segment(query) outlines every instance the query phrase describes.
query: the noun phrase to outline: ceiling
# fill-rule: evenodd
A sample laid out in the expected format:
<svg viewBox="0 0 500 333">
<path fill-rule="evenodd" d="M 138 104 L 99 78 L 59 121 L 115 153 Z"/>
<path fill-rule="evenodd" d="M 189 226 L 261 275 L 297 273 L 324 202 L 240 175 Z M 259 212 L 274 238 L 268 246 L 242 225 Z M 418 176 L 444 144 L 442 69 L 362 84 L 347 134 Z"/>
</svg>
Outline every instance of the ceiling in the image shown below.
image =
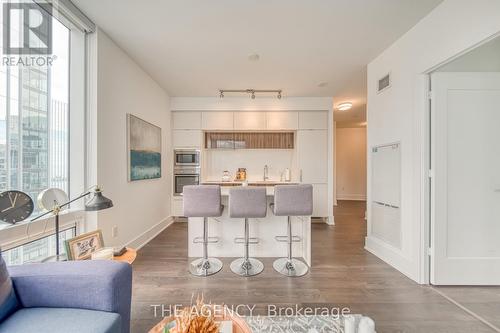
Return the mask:
<svg viewBox="0 0 500 333">
<path fill-rule="evenodd" d="M 85 13 L 165 89 L 172 96 L 218 96 L 218 89 L 283 89 L 283 96 L 334 96 L 336 102 L 350 101 L 354 103 L 353 109 L 338 116 L 340 121 L 364 121 L 366 105 L 366 65 L 399 37 L 407 31 L 443 0 L 269 0 L 245 1 L 223 0 L 150 0 L 146 1 L 130 0 L 72 0 Z M 259 60 L 250 60 L 249 56 L 258 54 Z"/>
</svg>

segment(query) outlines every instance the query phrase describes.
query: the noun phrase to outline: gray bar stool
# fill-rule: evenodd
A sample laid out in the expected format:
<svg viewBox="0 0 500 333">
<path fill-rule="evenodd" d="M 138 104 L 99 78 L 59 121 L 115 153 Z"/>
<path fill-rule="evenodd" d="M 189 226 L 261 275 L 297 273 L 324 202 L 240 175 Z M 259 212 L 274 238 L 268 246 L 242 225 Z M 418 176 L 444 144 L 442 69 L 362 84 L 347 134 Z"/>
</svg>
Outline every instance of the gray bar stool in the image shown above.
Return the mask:
<svg viewBox="0 0 500 333">
<path fill-rule="evenodd" d="M 267 206 L 266 189 L 257 187 L 245 187 L 231 188 L 229 194 L 229 216 L 232 218 L 244 218 L 244 238 L 235 238 L 235 243 L 244 244 L 244 257 L 234 260 L 230 265 L 231 270 L 235 273 L 241 276 L 251 276 L 256 275 L 262 272 L 264 268 L 263 262 L 249 257 L 249 244 L 258 244 L 258 238 L 250 238 L 249 227 L 249 218 L 262 218 L 266 216 L 267 210 Z"/>
<path fill-rule="evenodd" d="M 219 259 L 208 257 L 208 243 L 218 243 L 218 237 L 208 237 L 208 217 L 221 217 L 224 208 L 221 204 L 221 191 L 219 185 L 191 185 L 183 187 L 183 214 L 187 217 L 203 217 L 203 236 L 194 238 L 193 243 L 203 243 L 203 257 L 195 260 L 190 263 L 189 269 L 190 273 L 196 276 L 207 276 L 212 275 L 220 271 L 223 265 Z"/>
<path fill-rule="evenodd" d="M 292 243 L 302 241 L 298 236 L 293 236 L 292 231 L 291 216 L 308 216 L 312 214 L 313 206 L 313 187 L 309 184 L 302 184 L 300 185 L 278 185 L 274 187 L 274 202 L 270 206 L 275 216 L 287 216 L 287 236 L 276 236 L 275 239 L 280 242 L 286 242 L 288 246 L 288 254 L 286 258 L 281 258 L 274 261 L 273 266 L 276 271 L 284 275 L 292 277 L 301 276 L 305 275 L 308 271 L 308 266 L 303 262 L 297 259 L 293 258 L 292 251 Z"/>
</svg>

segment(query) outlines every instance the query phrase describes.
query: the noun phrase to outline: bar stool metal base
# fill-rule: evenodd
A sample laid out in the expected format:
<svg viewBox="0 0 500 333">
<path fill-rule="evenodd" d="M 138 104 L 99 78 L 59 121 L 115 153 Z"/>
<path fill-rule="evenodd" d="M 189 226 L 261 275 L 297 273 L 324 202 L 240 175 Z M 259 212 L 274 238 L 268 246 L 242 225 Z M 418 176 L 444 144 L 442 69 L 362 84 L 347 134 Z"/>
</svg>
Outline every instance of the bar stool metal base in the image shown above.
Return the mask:
<svg viewBox="0 0 500 333">
<path fill-rule="evenodd" d="M 189 271 L 192 275 L 199 276 L 209 276 L 214 274 L 220 271 L 223 267 L 223 263 L 219 259 L 215 258 L 210 258 L 206 259 L 200 258 L 191 262 L 189 267 Z"/>
<path fill-rule="evenodd" d="M 280 258 L 275 260 L 273 264 L 273 268 L 279 273 L 291 277 L 299 277 L 305 275 L 309 270 L 307 265 L 301 261 L 296 259 Z"/>
<path fill-rule="evenodd" d="M 231 262 L 230 267 L 231 271 L 236 274 L 247 277 L 257 275 L 261 273 L 264 269 L 264 266 L 262 262 L 258 260 L 253 258 L 249 258 L 245 260 L 245 258 L 239 258 Z"/>
</svg>

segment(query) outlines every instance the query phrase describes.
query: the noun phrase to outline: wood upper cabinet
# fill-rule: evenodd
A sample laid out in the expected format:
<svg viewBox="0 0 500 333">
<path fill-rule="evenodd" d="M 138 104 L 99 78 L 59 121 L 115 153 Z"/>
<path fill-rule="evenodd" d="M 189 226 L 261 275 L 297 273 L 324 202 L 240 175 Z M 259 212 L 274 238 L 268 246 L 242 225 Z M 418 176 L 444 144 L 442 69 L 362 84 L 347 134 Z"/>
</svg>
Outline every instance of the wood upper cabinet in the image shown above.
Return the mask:
<svg viewBox="0 0 500 333">
<path fill-rule="evenodd" d="M 250 111 L 242 111 L 240 112 L 234 112 L 234 130 L 266 130 L 266 112 Z"/>
<path fill-rule="evenodd" d="M 294 132 L 230 132 L 224 131 L 226 132 L 204 132 L 204 139 L 205 142 L 204 147 L 207 149 L 294 149 Z"/>
<path fill-rule="evenodd" d="M 172 113 L 172 129 L 201 129 L 201 112 L 192 112 L 176 111 Z"/>
<path fill-rule="evenodd" d="M 269 130 L 294 130 L 298 128 L 298 112 L 274 111 L 266 112 L 266 128 Z"/>
<path fill-rule="evenodd" d="M 217 112 L 211 111 L 209 112 L 202 112 L 202 118 L 201 122 L 202 129 L 207 130 L 233 130 L 233 120 L 234 122 L 233 112 Z"/>
<path fill-rule="evenodd" d="M 300 111 L 299 114 L 299 129 L 328 129 L 328 113 L 325 111 Z"/>
</svg>

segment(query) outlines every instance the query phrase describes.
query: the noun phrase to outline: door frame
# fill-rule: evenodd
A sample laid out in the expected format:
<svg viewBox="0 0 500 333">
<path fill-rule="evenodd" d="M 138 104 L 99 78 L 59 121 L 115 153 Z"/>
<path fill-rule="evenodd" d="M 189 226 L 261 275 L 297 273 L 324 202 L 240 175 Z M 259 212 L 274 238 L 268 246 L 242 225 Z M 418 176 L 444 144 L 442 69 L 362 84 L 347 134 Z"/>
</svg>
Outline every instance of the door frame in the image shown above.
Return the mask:
<svg viewBox="0 0 500 333">
<path fill-rule="evenodd" d="M 497 38 L 500 38 L 500 31 L 473 46 L 460 52 L 454 56 L 428 69 L 417 77 L 417 93 L 416 106 L 418 113 L 416 124 L 416 129 L 420 135 L 421 155 L 421 168 L 420 195 L 421 205 L 420 210 L 421 214 L 420 233 L 420 256 L 419 263 L 420 279 L 419 284 L 430 284 L 430 256 L 432 255 L 431 230 L 432 205 L 434 196 L 432 189 L 432 172 L 431 168 L 432 148 L 432 130 L 431 126 L 432 114 L 432 97 L 431 74 L 441 67 Z"/>
</svg>

